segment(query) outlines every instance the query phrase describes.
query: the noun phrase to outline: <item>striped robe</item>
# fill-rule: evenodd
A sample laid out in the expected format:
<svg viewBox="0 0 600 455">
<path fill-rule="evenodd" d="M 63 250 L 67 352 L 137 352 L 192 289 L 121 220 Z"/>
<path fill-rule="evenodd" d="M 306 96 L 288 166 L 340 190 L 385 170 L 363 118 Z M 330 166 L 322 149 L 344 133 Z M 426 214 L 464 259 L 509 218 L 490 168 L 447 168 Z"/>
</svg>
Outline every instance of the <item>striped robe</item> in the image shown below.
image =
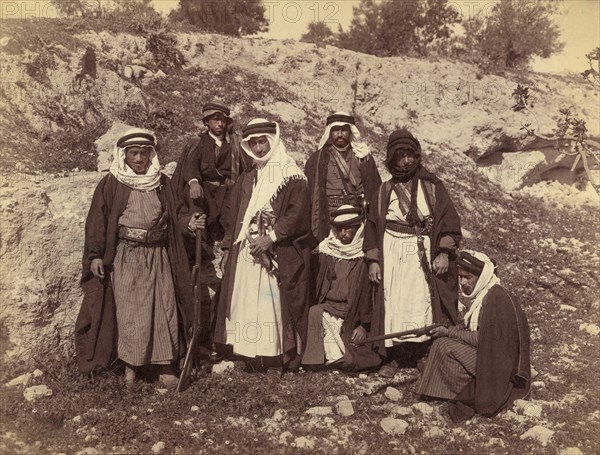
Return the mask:
<svg viewBox="0 0 600 455">
<path fill-rule="evenodd" d="M 419 394 L 456 401 L 450 411 L 454 420 L 459 421 L 469 418 L 475 414 L 491 417 L 510 406 L 517 398 L 526 398 L 529 394 L 531 376 L 530 371 L 529 328 L 526 316 L 515 297 L 500 285 L 495 285 L 489 290 L 484 298 L 479 318 L 479 331 L 473 332 L 451 328 L 448 336 L 438 339 L 432 345 L 423 373 L 419 389 Z"/>
</svg>

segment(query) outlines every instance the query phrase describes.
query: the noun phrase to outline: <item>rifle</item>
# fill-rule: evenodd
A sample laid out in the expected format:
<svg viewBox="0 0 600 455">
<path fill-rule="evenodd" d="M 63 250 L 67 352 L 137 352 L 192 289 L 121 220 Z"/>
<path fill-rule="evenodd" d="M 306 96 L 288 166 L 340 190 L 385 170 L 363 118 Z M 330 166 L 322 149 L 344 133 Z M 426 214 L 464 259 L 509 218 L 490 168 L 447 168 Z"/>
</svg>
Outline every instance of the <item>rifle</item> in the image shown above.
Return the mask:
<svg viewBox="0 0 600 455">
<path fill-rule="evenodd" d="M 181 393 L 189 387 L 191 368 L 194 357 L 195 347 L 200 336 L 201 326 L 201 297 L 200 272 L 202 249 L 201 241 L 203 229 L 197 228 L 195 234 L 196 234 L 195 245 L 195 262 L 192 270 L 191 279 L 193 294 L 194 318 L 192 328 L 192 336 L 188 346 L 183 366 L 177 386 L 176 391 Z"/>
<path fill-rule="evenodd" d="M 411 335 L 420 336 L 428 334 L 435 328 L 440 327 L 444 327 L 446 324 L 441 324 L 437 323 L 439 324 L 434 324 L 420 328 L 387 334 L 377 336 L 365 339 L 364 341 L 356 344 L 359 345 L 392 338 L 399 338 L 405 336 Z"/>
</svg>

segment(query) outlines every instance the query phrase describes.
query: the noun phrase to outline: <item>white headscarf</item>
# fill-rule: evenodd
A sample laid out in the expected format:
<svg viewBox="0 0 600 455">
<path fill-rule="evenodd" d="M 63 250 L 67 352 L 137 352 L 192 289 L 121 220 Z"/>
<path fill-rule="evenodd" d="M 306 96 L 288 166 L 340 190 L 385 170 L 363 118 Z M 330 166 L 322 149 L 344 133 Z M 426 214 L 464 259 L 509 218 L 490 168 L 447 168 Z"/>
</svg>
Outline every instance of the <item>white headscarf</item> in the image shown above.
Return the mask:
<svg viewBox="0 0 600 455">
<path fill-rule="evenodd" d="M 337 259 L 350 260 L 356 259 L 364 257 L 364 253 L 362 249 L 364 233 L 364 223 L 361 223 L 353 239 L 349 244 L 345 244 L 340 241 L 335 234 L 332 229 L 327 237 L 321 241 L 318 247 L 318 252 L 337 258 Z"/>
<path fill-rule="evenodd" d="M 292 157 L 288 155 L 284 144 L 280 138 L 280 130 L 278 122 L 275 122 L 276 134 L 262 133 L 251 134 L 243 139 L 240 144 L 245 153 L 257 164 L 257 179 L 242 223 L 242 227 L 236 243 L 244 239 L 251 220 L 260 210 L 270 210 L 270 204 L 277 194 L 290 179 L 306 179 L 305 175 Z M 270 151 L 264 156 L 260 158 L 253 153 L 249 145 L 249 139 L 265 136 L 270 144 Z M 269 123 L 266 119 L 258 118 L 250 121 L 247 126 L 263 123 Z"/>
<path fill-rule="evenodd" d="M 467 302 L 471 304 L 465 316 L 465 325 L 472 331 L 478 330 L 478 321 L 482 303 L 489 289 L 496 284 L 500 284 L 500 280 L 495 274 L 495 266 L 488 256 L 479 252 L 468 250 L 463 250 L 483 262 L 484 262 L 484 267 L 471 294 L 466 296 L 461 289 L 461 297 Z"/>
<path fill-rule="evenodd" d="M 113 154 L 113 160 L 109 172 L 115 176 L 118 181 L 133 189 L 144 191 L 151 191 L 160 186 L 161 173 L 160 172 L 160 166 L 155 147 L 157 143 L 155 134 L 150 131 L 138 128 L 133 128 L 124 133 L 119 140 L 127 136 L 133 136 L 118 147 L 115 143 Z M 149 166 L 145 174 L 137 174 L 125 163 L 126 149 L 134 146 L 151 148 L 149 160 Z M 155 139 L 151 140 L 143 137 L 136 138 L 135 134 L 150 134 Z"/>
<path fill-rule="evenodd" d="M 319 143 L 318 150 L 322 149 L 330 138 L 331 129 L 334 127 L 339 127 L 347 125 L 350 127 L 351 133 L 350 142 L 354 153 L 357 158 L 362 159 L 371 153 L 366 143 L 359 142 L 360 136 L 360 132 L 354 124 L 348 122 L 336 121 L 327 125 Z M 338 111 L 332 115 L 340 115 L 349 116 L 351 115 L 345 112 Z"/>
</svg>

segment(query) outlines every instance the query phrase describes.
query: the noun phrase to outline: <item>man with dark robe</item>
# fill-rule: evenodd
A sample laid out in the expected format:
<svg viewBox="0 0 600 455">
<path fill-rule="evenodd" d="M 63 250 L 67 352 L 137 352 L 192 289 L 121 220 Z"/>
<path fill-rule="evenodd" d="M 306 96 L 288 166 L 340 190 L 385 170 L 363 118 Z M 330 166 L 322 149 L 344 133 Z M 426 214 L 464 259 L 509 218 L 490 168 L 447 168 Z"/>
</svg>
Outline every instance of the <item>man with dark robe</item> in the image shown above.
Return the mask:
<svg viewBox="0 0 600 455">
<path fill-rule="evenodd" d="M 88 373 L 99 367 L 107 367 L 112 358 L 119 357 L 125 364 L 125 379 L 131 387 L 137 379 L 139 367 L 150 364 L 158 366 L 164 383 L 175 384 L 176 363 L 183 348 L 182 335 L 191 323 L 189 280 L 186 255 L 176 216 L 176 202 L 168 188 L 168 177 L 161 173 L 156 150 L 156 137 L 150 132 L 136 128 L 129 131 L 116 142 L 110 172 L 97 185 L 86 221 L 82 280 L 84 298 L 75 329 L 75 341 L 77 362 L 81 372 Z M 204 221 L 188 218 L 184 221 L 194 228 L 203 226 Z"/>
<path fill-rule="evenodd" d="M 192 215 L 197 221 L 202 215 L 206 216 L 206 230 L 203 241 L 203 251 L 201 269 L 201 341 L 199 346 L 200 356 L 209 354 L 212 344 L 211 337 L 213 313 L 213 301 L 211 300 L 209 287 L 215 295 L 219 289 L 220 281 L 214 261 L 224 233 L 221 217 L 225 207 L 229 193 L 241 173 L 249 167 L 250 162 L 240 148 L 238 135 L 233 132 L 233 120 L 230 115 L 230 109 L 219 102 L 213 101 L 204 105 L 202 109 L 202 120 L 207 130 L 187 143 L 178 161 L 177 167 L 172 179 L 179 202 L 178 213 L 182 219 Z M 194 262 L 195 246 L 195 232 L 186 232 L 186 243 L 190 267 Z M 185 231 L 188 223 L 184 221 L 180 228 Z"/>
<path fill-rule="evenodd" d="M 302 364 L 306 367 L 335 366 L 354 371 L 379 366 L 380 357 L 368 346 L 356 347 L 365 340 L 370 329 L 372 306 L 367 264 L 365 263 L 362 248 L 364 229 L 364 210 L 347 204 L 332 212 L 331 223 L 332 229 L 328 237 L 321 242 L 317 250 L 319 258 L 319 270 L 316 285 L 316 304 L 310 307 L 309 315 L 307 344 L 303 355 Z"/>
<path fill-rule="evenodd" d="M 463 323 L 449 328 L 441 327 L 434 329 L 433 335 L 435 339 L 425 364 L 419 390 L 420 395 L 451 400 L 450 415 L 455 422 L 465 420 L 476 414 L 491 417 L 511 406 L 516 399 L 526 398 L 529 394 L 531 377 L 530 366 L 530 336 L 527 318 L 516 298 L 502 286 L 495 270 L 495 264 L 486 254 L 472 251 L 462 251 L 457 260 L 461 296 L 467 310 Z"/>
<path fill-rule="evenodd" d="M 326 128 L 318 146 L 318 150 L 309 157 L 306 163 L 305 170 L 307 176 L 310 200 L 310 214 L 311 230 L 315 239 L 319 242 L 326 238 L 330 231 L 330 215 L 332 211 L 345 204 L 362 207 L 364 199 L 368 201 L 382 182 L 373 157 L 367 145 L 360 142 L 360 134 L 354 117 L 344 112 L 337 112 L 327 117 Z"/>
<path fill-rule="evenodd" d="M 279 124 L 263 119 L 253 119 L 243 130 L 242 148 L 255 165 L 250 171 L 243 174 L 233 188 L 225 214 L 225 235 L 222 246 L 225 252 L 225 270 L 216 317 L 215 342 L 230 346 L 234 354 L 248 360 L 248 365 L 267 365 L 289 367 L 291 362 L 299 364 L 299 356 L 306 339 L 307 304 L 309 244 L 308 201 L 305 175 L 288 154 L 280 137 Z"/>
<path fill-rule="evenodd" d="M 392 175 L 391 179 L 380 185 L 371 203 L 365 233 L 364 248 L 369 266 L 369 278 L 377 288 L 371 328 L 371 337 L 420 328 L 436 323 L 456 322 L 458 298 L 455 252 L 461 238 L 460 219 L 441 180 L 424 168 L 421 162 L 421 147 L 419 142 L 408 130 L 400 129 L 390 135 L 387 146 L 386 166 Z M 393 377 L 400 365 L 411 366 L 426 353 L 429 338 L 426 334 L 409 338 L 389 339 L 377 343 L 377 350 L 387 359 L 378 373 L 384 377 Z"/>
</svg>

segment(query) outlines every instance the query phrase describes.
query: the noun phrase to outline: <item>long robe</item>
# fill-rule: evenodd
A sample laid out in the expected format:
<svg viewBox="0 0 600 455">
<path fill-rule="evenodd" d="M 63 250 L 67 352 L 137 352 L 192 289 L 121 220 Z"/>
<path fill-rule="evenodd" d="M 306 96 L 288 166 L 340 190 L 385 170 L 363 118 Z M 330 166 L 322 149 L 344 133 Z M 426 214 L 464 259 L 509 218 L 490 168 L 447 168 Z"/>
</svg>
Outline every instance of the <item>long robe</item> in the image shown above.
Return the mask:
<svg viewBox="0 0 600 455">
<path fill-rule="evenodd" d="M 307 306 L 309 246 L 308 203 L 306 181 L 302 179 L 290 179 L 280 187 L 271 201 L 271 205 L 275 218 L 274 228 L 278 241 L 273 244 L 279 272 L 279 289 L 282 326 L 282 351 L 289 354 L 296 346 L 296 338 L 298 334 L 304 346 L 306 338 L 306 323 L 308 312 Z M 226 319 L 230 317 L 231 303 L 236 277 L 238 261 L 244 261 L 249 259 L 240 256 L 240 243 L 233 243 L 239 235 L 244 217 L 253 191 L 257 170 L 253 169 L 240 177 L 233 188 L 223 218 L 225 229 L 223 247 L 228 248 L 230 252 L 223 279 L 216 315 L 214 341 L 220 343 L 227 344 Z"/>
<path fill-rule="evenodd" d="M 93 259 L 102 257 L 106 275 L 110 273 L 119 241 L 118 235 L 119 219 L 126 207 L 132 189 L 119 182 L 110 172 L 97 185 L 86 221 L 81 284 L 85 296 L 75 325 L 75 343 L 77 362 L 81 372 L 88 373 L 98 366 L 105 368 L 116 353 L 116 329 L 114 296 L 111 283 L 107 276 L 103 281 L 94 277 L 90 267 Z M 175 217 L 177 203 L 172 192 L 168 189 L 169 181 L 167 176 L 161 174 L 161 185 L 156 190 L 162 206 L 169 214 L 167 249 L 175 286 L 181 333 L 188 332 L 192 319 L 190 279 L 184 244 Z"/>
<path fill-rule="evenodd" d="M 516 298 L 500 285 L 495 285 L 489 290 L 484 298 L 479 318 L 478 336 L 473 338 L 474 332 L 463 330 L 456 331 L 452 338 L 443 337 L 433 343 L 424 370 L 419 390 L 420 394 L 453 400 L 457 400 L 450 412 L 454 420 L 463 420 L 477 414 L 490 417 L 511 406 L 515 399 L 528 397 L 531 379 L 530 364 L 530 333 L 526 316 Z M 476 353 L 475 370 L 472 370 L 473 349 Z M 476 346 L 465 342 L 460 339 L 475 340 Z M 454 375 L 448 373 L 455 370 Z"/>
<path fill-rule="evenodd" d="M 310 201 L 310 208 L 311 230 L 317 244 L 329 235 L 330 229 L 329 208 L 327 198 L 326 188 L 327 178 L 327 172 L 323 171 L 328 169 L 331 157 L 328 151 L 331 146 L 331 142 L 327 142 L 324 147 L 311 155 L 308 159 L 305 166 L 305 173 L 307 177 Z M 361 182 L 365 195 L 365 200 L 370 201 L 381 183 L 381 178 L 377 169 L 373 156 L 369 154 L 365 157 L 360 159 L 354 157 L 358 162 L 358 167 L 360 174 Z M 349 153 L 354 153 L 350 148 Z"/>
<path fill-rule="evenodd" d="M 317 301 L 310 311 L 315 327 L 309 328 L 309 337 L 303 359 L 302 364 L 320 365 L 325 362 L 325 343 L 334 340 L 320 336 L 324 311 L 332 315 L 343 319 L 340 332 L 341 337 L 344 347 L 339 347 L 345 356 L 344 368 L 352 370 L 359 370 L 379 365 L 379 357 L 371 351 L 371 346 L 351 347 L 349 342 L 355 328 L 361 325 L 368 331 L 371 323 L 372 305 L 367 265 L 362 258 L 351 260 L 344 260 L 333 258 L 321 253 L 319 257 L 319 269 L 316 285 Z M 338 276 L 345 271 L 346 276 Z M 338 267 L 343 262 L 344 267 Z"/>
<path fill-rule="evenodd" d="M 413 178 L 419 178 L 429 207 L 429 211 L 433 218 L 433 223 L 429 237 L 430 243 L 430 268 L 433 261 L 442 250 L 440 243 L 443 237 L 451 237 L 458 248 L 461 237 L 460 219 L 442 182 L 437 177 L 422 168 Z M 386 268 L 395 266 L 385 262 L 384 238 L 386 230 L 386 217 L 394 183 L 391 179 L 380 185 L 371 201 L 365 231 L 363 250 L 367 253 L 367 257 L 375 256 L 380 265 L 383 277 Z M 458 275 L 455 258 L 450 254 L 448 270 L 445 274 L 437 276 L 432 272 L 433 295 L 431 303 L 432 309 L 432 318 L 434 323 L 441 323 L 449 321 L 458 323 Z M 371 329 L 371 336 L 385 335 L 385 307 L 383 287 L 380 283 L 376 290 Z M 382 356 L 386 356 L 385 341 L 376 342 L 376 347 Z"/>
</svg>

